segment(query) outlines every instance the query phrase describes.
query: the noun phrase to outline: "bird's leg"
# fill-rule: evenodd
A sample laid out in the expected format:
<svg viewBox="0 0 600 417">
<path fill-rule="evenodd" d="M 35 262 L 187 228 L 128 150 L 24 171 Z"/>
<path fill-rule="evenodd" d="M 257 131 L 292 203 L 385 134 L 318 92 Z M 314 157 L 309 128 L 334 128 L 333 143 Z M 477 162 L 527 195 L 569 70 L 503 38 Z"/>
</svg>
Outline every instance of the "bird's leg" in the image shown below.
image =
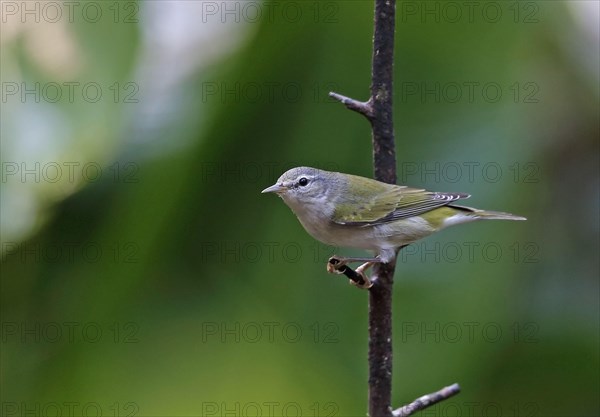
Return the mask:
<svg viewBox="0 0 600 417">
<path fill-rule="evenodd" d="M 330 257 L 327 264 L 327 272 L 334 274 L 344 274 L 345 269 L 347 264 L 355 262 L 380 262 L 379 258 L 351 258 L 339 257 L 335 255 Z"/>
<path fill-rule="evenodd" d="M 327 269 L 328 273 L 343 274 L 349 278 L 351 284 L 363 289 L 368 289 L 372 287 L 374 281 L 371 281 L 365 272 L 375 264 L 383 262 L 380 254 L 373 258 L 347 258 L 339 257 L 335 255 L 328 259 Z M 355 270 L 354 270 L 346 265 L 352 262 L 365 262 Z M 396 256 L 398 255 L 399 251 L 409 245 L 405 244 L 400 246 L 396 250 Z"/>
<path fill-rule="evenodd" d="M 354 285 L 362 289 L 368 289 L 372 287 L 373 283 L 365 273 L 365 271 L 372 267 L 376 262 L 366 262 L 358 267 L 355 272 L 361 279 L 358 281 L 350 279 L 350 284 Z"/>
<path fill-rule="evenodd" d="M 346 275 L 350 279 L 350 283 L 360 288 L 367 289 L 371 287 L 372 283 L 365 274 L 364 271 L 371 267 L 375 263 L 381 262 L 380 258 L 377 257 L 373 258 L 343 258 L 334 256 L 329 259 L 327 266 L 327 270 L 329 273 L 342 274 Z M 352 262 L 365 262 L 356 271 L 346 265 Z"/>
</svg>

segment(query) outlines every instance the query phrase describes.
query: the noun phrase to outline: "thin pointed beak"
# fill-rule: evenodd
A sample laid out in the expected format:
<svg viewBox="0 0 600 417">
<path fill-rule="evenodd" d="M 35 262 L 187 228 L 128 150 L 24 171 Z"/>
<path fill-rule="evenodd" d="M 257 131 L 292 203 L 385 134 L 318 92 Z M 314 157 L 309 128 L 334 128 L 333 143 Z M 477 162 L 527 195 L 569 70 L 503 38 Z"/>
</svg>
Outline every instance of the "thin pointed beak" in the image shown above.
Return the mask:
<svg viewBox="0 0 600 417">
<path fill-rule="evenodd" d="M 286 190 L 287 189 L 285 186 L 277 184 L 275 184 L 261 191 L 261 193 L 280 193 Z"/>
</svg>

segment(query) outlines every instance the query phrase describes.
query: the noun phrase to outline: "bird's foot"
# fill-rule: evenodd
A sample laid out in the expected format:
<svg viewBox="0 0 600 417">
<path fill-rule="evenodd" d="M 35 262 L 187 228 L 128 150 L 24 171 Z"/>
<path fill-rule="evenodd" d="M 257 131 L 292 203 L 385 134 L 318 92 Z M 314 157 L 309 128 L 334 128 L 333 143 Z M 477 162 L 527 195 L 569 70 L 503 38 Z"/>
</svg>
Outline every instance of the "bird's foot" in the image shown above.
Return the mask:
<svg viewBox="0 0 600 417">
<path fill-rule="evenodd" d="M 373 283 L 366 274 L 365 270 L 371 267 L 374 264 L 371 262 L 367 262 L 357 268 L 354 272 L 359 279 L 349 279 L 350 284 L 362 289 L 368 289 L 372 287 Z"/>
<path fill-rule="evenodd" d="M 327 263 L 327 272 L 333 274 L 344 274 L 347 269 L 348 269 L 347 264 L 348 262 L 346 258 L 341 258 L 335 255 L 330 257 Z"/>
<path fill-rule="evenodd" d="M 355 270 L 347 266 L 348 263 L 354 261 L 363 259 L 341 258 L 334 255 L 328 260 L 327 267 L 327 272 L 335 274 L 342 274 L 349 278 L 349 282 L 359 288 L 363 289 L 367 289 L 371 288 L 373 284 L 367 276 L 364 271 L 373 265 L 373 262 L 368 262 L 362 265 Z"/>
</svg>

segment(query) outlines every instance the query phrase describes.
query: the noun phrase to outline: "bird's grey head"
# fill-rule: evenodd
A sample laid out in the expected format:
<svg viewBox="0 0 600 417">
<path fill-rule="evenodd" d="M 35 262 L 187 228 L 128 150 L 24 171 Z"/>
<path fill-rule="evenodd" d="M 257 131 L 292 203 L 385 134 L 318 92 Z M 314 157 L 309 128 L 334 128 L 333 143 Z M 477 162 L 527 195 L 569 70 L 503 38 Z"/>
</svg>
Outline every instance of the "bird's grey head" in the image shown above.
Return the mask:
<svg viewBox="0 0 600 417">
<path fill-rule="evenodd" d="M 282 174 L 274 185 L 262 191 L 264 193 L 274 192 L 284 199 L 288 205 L 305 204 L 318 204 L 328 199 L 331 193 L 340 184 L 337 180 L 336 173 L 325 171 L 309 167 L 297 167 L 289 170 Z"/>
</svg>

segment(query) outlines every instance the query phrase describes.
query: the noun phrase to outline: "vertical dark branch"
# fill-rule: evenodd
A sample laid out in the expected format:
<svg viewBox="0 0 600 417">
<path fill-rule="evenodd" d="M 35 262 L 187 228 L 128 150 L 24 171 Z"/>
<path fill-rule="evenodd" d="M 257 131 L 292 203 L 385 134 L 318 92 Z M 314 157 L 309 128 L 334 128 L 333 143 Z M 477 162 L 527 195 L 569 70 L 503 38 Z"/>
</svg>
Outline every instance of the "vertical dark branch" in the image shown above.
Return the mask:
<svg viewBox="0 0 600 417">
<path fill-rule="evenodd" d="M 372 69 L 371 102 L 373 115 L 371 119 L 373 139 L 374 176 L 377 180 L 389 183 L 396 183 L 396 170 L 395 147 L 393 125 L 393 71 L 394 49 L 395 17 L 395 0 L 375 0 L 375 21 Z"/>
<path fill-rule="evenodd" d="M 393 70 L 395 19 L 395 0 L 375 0 L 374 31 L 371 96 L 370 100 L 372 111 L 371 117 L 374 167 L 374 179 L 389 183 L 396 183 L 396 162 L 393 123 Z M 392 381 L 392 293 L 395 262 L 388 264 L 375 264 L 373 277 L 376 284 L 370 289 L 369 307 L 369 416 L 392 416 L 391 403 Z"/>
<path fill-rule="evenodd" d="M 373 279 L 377 279 L 374 286 L 369 291 L 369 351 L 368 355 L 369 365 L 369 395 L 368 399 L 369 409 L 369 415 L 374 417 L 391 416 L 392 362 L 392 289 L 394 269 L 394 264 L 383 264 L 374 268 Z"/>
<path fill-rule="evenodd" d="M 372 133 L 374 168 L 374 177 L 379 181 L 396 184 L 396 165 L 393 123 L 393 75 L 395 16 L 395 0 L 375 0 L 374 33 L 374 41 L 372 69 L 371 97 L 365 103 L 331 91 L 330 96 L 344 104 L 347 108 L 363 115 L 371 122 Z M 420 397 L 412 403 L 393 411 L 391 406 L 392 372 L 392 299 L 393 279 L 396 259 L 386 264 L 375 264 L 372 279 L 374 284 L 369 291 L 369 396 L 368 400 L 369 416 L 377 417 L 407 416 L 456 394 L 461 390 L 457 383 L 437 392 Z"/>
</svg>

